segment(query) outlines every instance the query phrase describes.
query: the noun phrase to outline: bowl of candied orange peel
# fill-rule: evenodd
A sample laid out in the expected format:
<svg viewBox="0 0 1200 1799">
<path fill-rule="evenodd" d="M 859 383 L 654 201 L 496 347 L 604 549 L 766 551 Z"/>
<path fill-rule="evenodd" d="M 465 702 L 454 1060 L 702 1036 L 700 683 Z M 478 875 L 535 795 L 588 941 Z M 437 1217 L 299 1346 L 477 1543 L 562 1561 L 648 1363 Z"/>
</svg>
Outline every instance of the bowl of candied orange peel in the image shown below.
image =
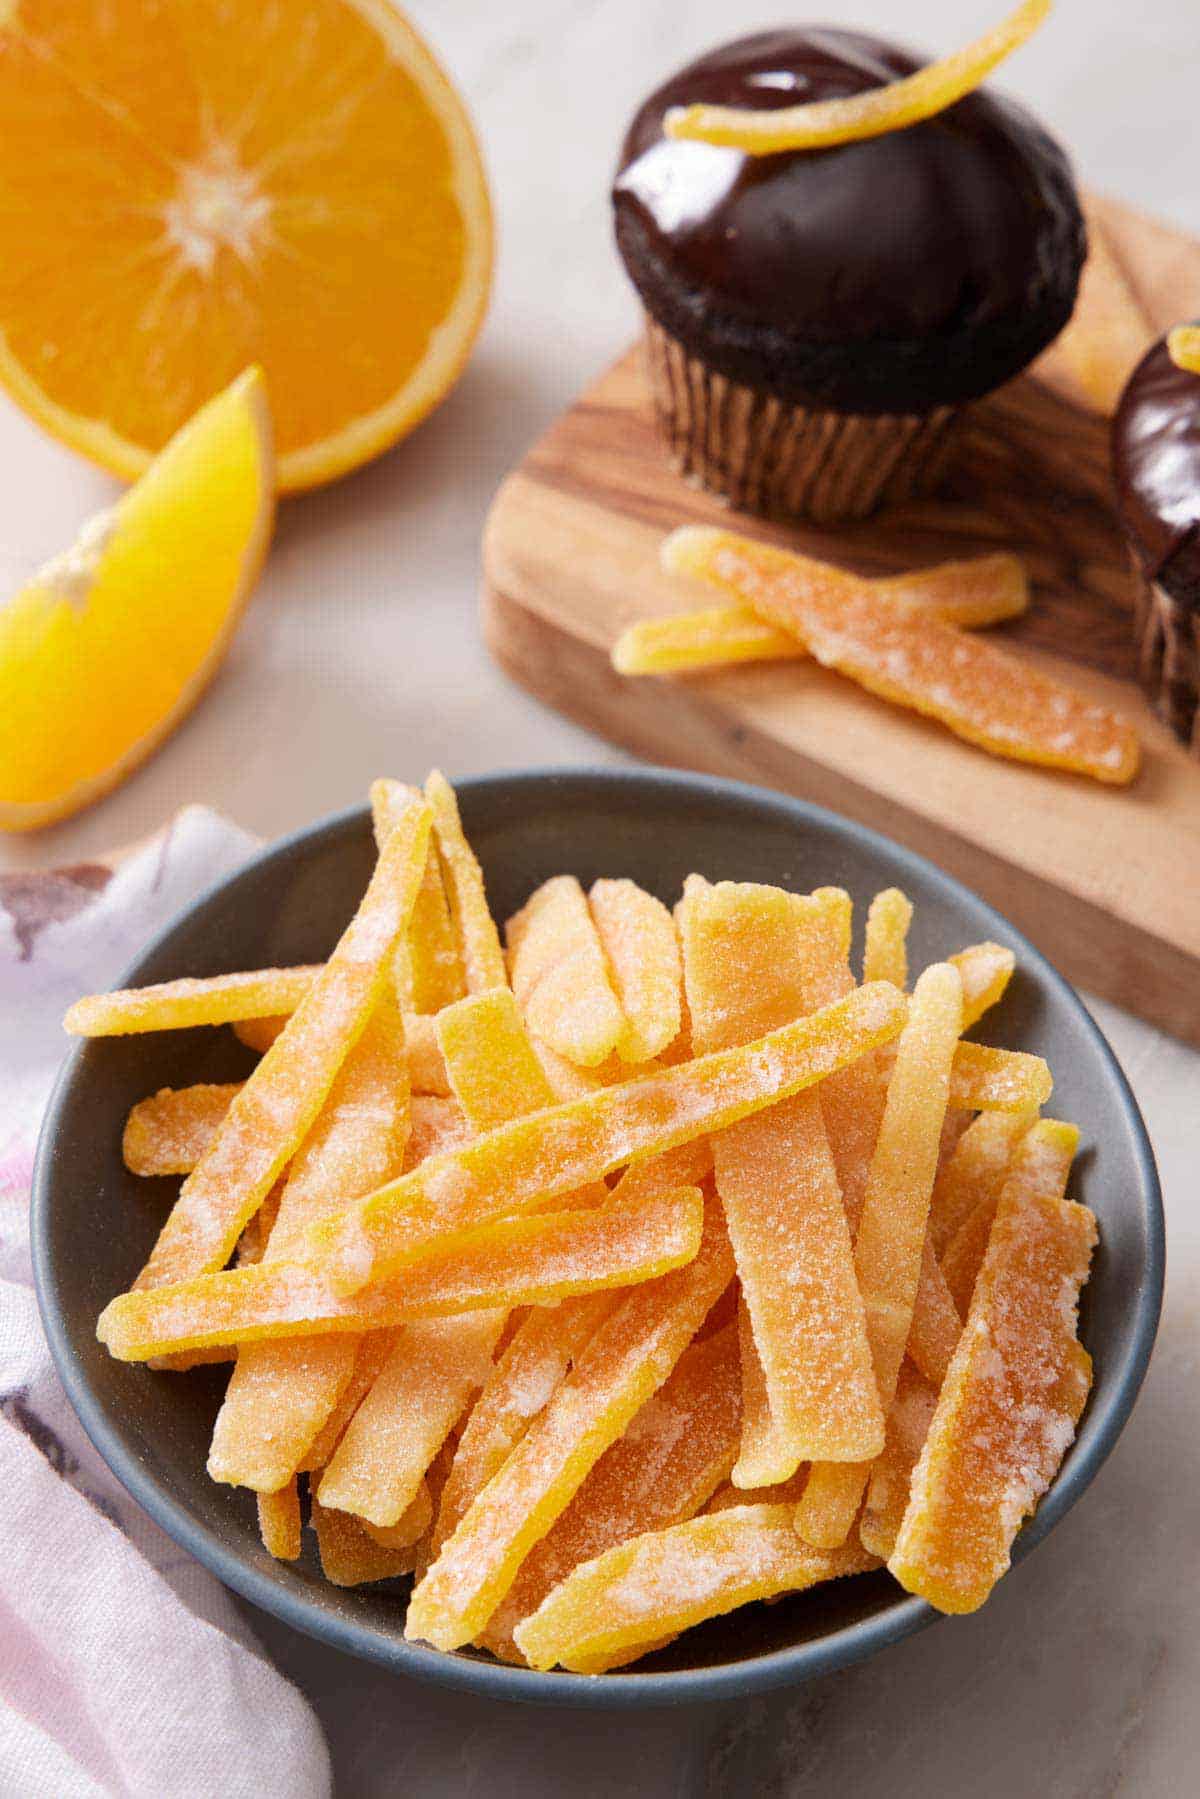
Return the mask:
<svg viewBox="0 0 1200 1799">
<path fill-rule="evenodd" d="M 370 803 L 276 845 L 208 894 L 146 951 L 117 992 L 79 997 L 64 1021 L 76 1038 L 48 1113 L 35 1177 L 34 1244 L 41 1305 L 56 1362 L 83 1424 L 121 1481 L 166 1530 L 234 1589 L 304 1630 L 403 1672 L 501 1696 L 582 1704 L 651 1703 L 745 1693 L 833 1669 L 944 1615 L 971 1612 L 1069 1509 L 1113 1447 L 1150 1357 L 1162 1291 L 1163 1223 L 1152 1153 L 1126 1080 L 1082 1003 L 1019 932 L 932 864 L 822 809 L 732 783 L 646 771 L 573 771 L 373 785 Z"/>
</svg>

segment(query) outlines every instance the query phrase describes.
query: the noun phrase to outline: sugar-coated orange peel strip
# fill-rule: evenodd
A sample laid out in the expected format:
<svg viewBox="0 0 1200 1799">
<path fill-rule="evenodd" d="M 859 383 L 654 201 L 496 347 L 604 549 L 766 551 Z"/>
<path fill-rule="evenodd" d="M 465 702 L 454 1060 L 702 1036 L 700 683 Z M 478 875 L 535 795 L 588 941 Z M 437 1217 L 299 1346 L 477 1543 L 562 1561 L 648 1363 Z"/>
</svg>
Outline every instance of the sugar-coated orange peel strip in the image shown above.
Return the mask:
<svg viewBox="0 0 1200 1799">
<path fill-rule="evenodd" d="M 913 913 L 912 903 L 899 888 L 889 888 L 876 893 L 869 905 L 865 933 L 863 977 L 866 981 L 886 979 L 902 989 L 908 987 L 907 936 Z"/>
<path fill-rule="evenodd" d="M 579 1296 L 556 1308 L 532 1308 L 495 1362 L 482 1391 L 465 1422 L 442 1493 L 431 1543 L 436 1554 L 476 1499 L 550 1401 L 577 1356 L 623 1297 L 620 1289 Z"/>
<path fill-rule="evenodd" d="M 1063 1121 L 1027 1119 L 1030 1132 L 1040 1123 L 1045 1127 L 1031 1141 L 1027 1132 L 1014 1137 L 1007 1161 L 997 1165 L 989 1181 L 980 1181 L 977 1202 L 961 1220 L 945 1247 L 942 1260 L 943 1276 L 962 1316 L 968 1314 L 978 1276 L 984 1261 L 1000 1198 L 1008 1179 L 1027 1157 L 1036 1154 L 1043 1179 L 1057 1181 L 1059 1190 L 1065 1190 L 1069 1169 L 1078 1144 L 1078 1128 Z"/>
<path fill-rule="evenodd" d="M 663 1384 L 733 1272 L 732 1258 L 717 1202 L 707 1205 L 703 1239 L 694 1261 L 655 1282 L 631 1292 L 598 1330 L 545 1410 L 471 1506 L 412 1595 L 405 1636 L 454 1649 L 478 1635 L 508 1591 L 525 1556 L 552 1527 L 601 1455 L 623 1432 L 638 1409 Z"/>
<path fill-rule="evenodd" d="M 257 1494 L 257 1510 L 260 1533 L 264 1548 L 276 1560 L 295 1561 L 301 1553 L 301 1516 L 297 1482 L 294 1477 L 279 1491 Z"/>
<path fill-rule="evenodd" d="M 436 1017 L 436 1033 L 449 1081 L 472 1132 L 480 1134 L 518 1118 L 551 1108 L 557 1097 L 523 1023 L 514 993 L 509 988 L 494 988 L 453 1003 Z M 608 1202 L 611 1194 L 603 1181 L 596 1181 L 559 1200 L 559 1207 L 590 1209 Z M 687 1184 L 682 1176 L 675 1185 Z"/>
<path fill-rule="evenodd" d="M 411 1573 L 415 1562 L 415 1548 L 387 1549 L 372 1537 L 359 1519 L 343 1511 L 323 1507 L 314 1494 L 310 1503 L 310 1523 L 317 1537 L 323 1576 L 333 1585 L 346 1588 L 388 1580 Z"/>
<path fill-rule="evenodd" d="M 363 1526 L 375 1542 L 390 1550 L 411 1550 L 427 1532 L 433 1520 L 433 1500 L 427 1479 L 422 1478 L 414 1497 L 396 1523 L 389 1525 L 377 1525 L 363 1518 Z"/>
<path fill-rule="evenodd" d="M 1037 1112 L 1033 1108 L 1006 1112 L 984 1111 L 971 1122 L 960 1138 L 953 1152 L 938 1174 L 931 1202 L 929 1228 L 934 1250 L 940 1257 L 963 1222 L 987 1196 L 995 1200 L 1017 1146 L 1034 1121 Z"/>
<path fill-rule="evenodd" d="M 906 1360 L 900 1372 L 895 1399 L 888 1416 L 885 1448 L 872 1467 L 864 1506 L 858 1522 L 858 1536 L 865 1550 L 885 1560 L 891 1555 L 909 1499 L 912 1473 L 922 1450 L 937 1402 L 939 1388 Z"/>
<path fill-rule="evenodd" d="M 962 989 L 958 971 L 944 962 L 926 969 L 915 986 L 908 1019 L 898 1045 L 855 1246 L 855 1266 L 864 1306 L 878 1392 L 885 1415 L 891 1407 L 911 1325 L 955 1050 L 961 1029 Z M 827 1549 L 845 1541 L 859 1509 L 869 1472 L 866 1462 L 816 1462 L 796 1514 L 796 1531 L 813 1545 Z"/>
<path fill-rule="evenodd" d="M 498 1219 L 435 1246 L 400 1275 L 343 1297 L 332 1293 L 312 1264 L 299 1261 L 270 1262 L 203 1275 L 180 1283 L 120 1295 L 104 1309 L 96 1334 L 117 1359 L 140 1361 L 181 1351 L 296 1337 L 376 1331 L 424 1318 L 447 1317 L 488 1307 L 554 1303 L 579 1294 L 641 1283 L 686 1263 L 696 1252 L 701 1212 L 697 1189 L 684 1185 L 650 1199 L 635 1198 L 600 1211 L 568 1211 Z"/>
<path fill-rule="evenodd" d="M 327 1465 L 353 1416 L 378 1377 L 391 1352 L 396 1336 L 396 1328 L 384 1328 L 346 1339 L 354 1345 L 354 1356 L 351 1374 L 316 1438 L 299 1464 L 298 1472 L 317 1472 Z"/>
<path fill-rule="evenodd" d="M 241 1231 L 311 1127 L 348 1052 L 354 1046 L 383 991 L 394 943 L 408 924 L 429 838 L 429 808 L 413 805 L 389 836 L 356 914 L 284 1030 L 235 1097 L 209 1149 L 185 1181 L 136 1285 L 150 1288 L 220 1268 L 229 1257 Z"/>
<path fill-rule="evenodd" d="M 695 576 L 710 571 L 770 622 L 795 631 L 822 665 L 835 669 L 878 696 L 940 721 L 957 735 L 1001 757 L 1088 775 L 1107 784 L 1127 784 L 1137 771 L 1140 753 L 1137 736 L 1129 722 L 1101 705 L 1094 704 L 993 644 L 927 617 L 916 618 L 881 599 L 853 577 L 826 565 L 809 564 L 802 570 L 783 561 L 767 547 L 711 527 L 683 527 L 664 543 L 663 561 L 674 572 Z"/>
<path fill-rule="evenodd" d="M 723 1128 L 812 1084 L 898 1035 L 908 1008 L 903 995 L 886 984 L 863 986 L 836 1004 L 737 1049 L 715 1053 L 503 1126 L 455 1152 L 429 1161 L 317 1230 L 311 1239 L 319 1273 L 341 1292 L 352 1292 L 412 1260 L 440 1234 L 471 1228 L 503 1212 L 510 1214 L 599 1178 L 637 1158 L 662 1151 Z"/>
<path fill-rule="evenodd" d="M 882 1449 L 884 1429 L 844 1209 L 818 1095 L 805 1091 L 711 1138 L 715 1177 L 752 1326 L 753 1346 L 768 1398 L 769 1429 L 747 1432 L 733 1475 L 735 1485 L 758 1486 L 788 1478 L 803 1460 L 868 1460 Z M 736 1047 L 767 1025 L 779 1025 L 811 1008 L 816 986 L 826 987 L 844 961 L 840 907 L 751 884 L 721 883 L 697 894 L 685 909 L 684 960 L 694 1042 L 703 1049 Z M 774 1010 L 763 1014 L 765 995 Z"/>
<path fill-rule="evenodd" d="M 627 675 L 684 673 L 751 662 L 800 660 L 809 654 L 803 642 L 792 632 L 767 622 L 745 604 L 733 604 L 643 619 L 624 629 L 610 655 L 616 672 Z M 913 571 L 903 576 L 862 579 L 877 596 L 920 614 L 926 612 L 943 623 L 968 629 L 986 626 L 1019 616 L 1028 608 L 1028 581 L 1020 560 L 1005 553 Z"/>
<path fill-rule="evenodd" d="M 921 1264 L 907 1344 L 907 1353 L 920 1371 L 936 1388 L 940 1388 L 961 1333 L 961 1315 L 944 1273 L 937 1259 L 927 1230 L 922 1250 Z"/>
<path fill-rule="evenodd" d="M 1015 955 L 1009 948 L 989 942 L 983 942 L 949 956 L 947 960 L 958 969 L 963 985 L 964 1031 L 970 1028 L 1004 996 L 1015 969 Z"/>
<path fill-rule="evenodd" d="M 442 1494 L 433 1540 L 438 1549 L 541 1411 L 575 1359 L 624 1295 L 619 1288 L 571 1297 L 553 1308 L 533 1308 L 518 1326 L 492 1370 L 485 1387 L 464 1426 Z M 696 1142 L 638 1164 L 624 1175 L 612 1193 L 612 1206 L 651 1209 L 681 1186 L 690 1187 L 711 1172 L 711 1158 L 704 1143 Z M 697 1199 L 697 1247 L 699 1239 L 699 1203 Z"/>
<path fill-rule="evenodd" d="M 945 1612 L 966 1613 L 980 1606 L 1009 1565 L 1012 1542 L 1023 1518 L 1034 1510 L 1072 1440 L 1090 1388 L 1092 1362 L 1077 1340 L 1077 1301 L 1098 1235 L 1091 1211 L 1060 1197 L 1076 1136 L 1072 1127 L 1047 1120 L 1036 1123 L 1023 1141 L 1004 1189 L 969 1314 L 912 1479 L 911 1495 L 888 1565 L 902 1585 Z"/>
<path fill-rule="evenodd" d="M 917 616 L 929 616 L 962 628 L 980 627 L 1018 617 L 1029 608 L 1029 581 L 1020 558 L 1005 552 L 959 560 L 953 560 L 888 576 L 863 576 L 809 556 L 728 531 L 722 535 L 763 559 L 772 568 L 797 574 L 836 575 Z M 693 530 L 684 527 L 665 538 L 660 545 L 660 560 L 665 573 L 687 575 L 726 592 L 739 615 L 760 616 L 740 597 L 737 583 L 726 578 L 696 553 Z M 805 654 L 803 640 L 792 626 L 773 627 Z"/>
<path fill-rule="evenodd" d="M 408 1098 L 401 1019 L 393 1001 L 386 999 L 377 1008 L 332 1085 L 328 1099 L 292 1163 L 265 1251 L 266 1265 L 300 1253 L 308 1226 L 389 1178 L 401 1165 L 408 1129 Z M 243 1344 L 215 1424 L 208 1462 L 210 1478 L 270 1492 L 280 1489 L 304 1459 L 351 1377 L 357 1349 L 355 1339 L 302 1336 L 284 1341 Z"/>
<path fill-rule="evenodd" d="M 1167 334 L 1168 353 L 1175 366 L 1185 372 L 1200 374 L 1200 325 L 1175 326 Z"/>
<path fill-rule="evenodd" d="M 197 979 L 188 978 L 144 987 L 87 996 L 76 1001 L 64 1016 L 64 1029 L 71 1034 L 90 1037 L 181 1029 L 259 1019 L 276 1014 L 291 1014 L 306 996 L 320 971 L 319 965 L 250 971 Z"/>
<path fill-rule="evenodd" d="M 503 1311 L 487 1310 L 462 1318 L 422 1320 L 402 1327 L 381 1373 L 353 1416 L 316 1489 L 321 1506 L 351 1512 L 379 1526 L 395 1526 L 412 1503 L 428 1467 L 474 1390 L 484 1383 L 504 1317 Z"/>
<path fill-rule="evenodd" d="M 1038 1108 L 1049 1099 L 1053 1084 L 1050 1069 L 1044 1058 L 1026 1052 L 1005 1050 L 964 1041 L 957 1048 L 952 1064 L 949 1103 L 954 1109 L 1020 1112 Z"/>
<path fill-rule="evenodd" d="M 426 780 L 425 796 L 433 814 L 433 829 L 450 912 L 468 994 L 482 992 L 492 987 L 507 985 L 507 975 L 499 935 L 488 906 L 482 870 L 464 834 L 456 796 L 448 781 L 435 769 Z"/>
<path fill-rule="evenodd" d="M 393 973 L 397 996 L 403 1011 L 420 1015 L 433 1014 L 465 993 L 465 978 L 446 896 L 436 845 L 430 844 L 408 931 L 400 938 L 394 954 Z M 396 818 L 397 804 L 422 798 L 419 790 L 397 786 L 390 803 L 378 795 L 373 806 L 376 840 L 380 847 Z"/>
<path fill-rule="evenodd" d="M 806 103 L 777 110 L 728 107 L 701 103 L 671 109 L 663 122 L 666 136 L 732 148 L 753 156 L 824 149 L 909 128 L 939 114 L 978 88 L 990 72 L 1031 37 L 1049 15 L 1052 0 L 1024 0 L 1001 22 L 966 47 L 903 78 L 846 97 Z"/>
<path fill-rule="evenodd" d="M 553 1106 L 556 1098 L 523 1024 L 514 994 L 506 988 L 495 988 L 481 994 L 469 996 L 444 1009 L 435 1020 L 436 1037 L 450 1085 L 473 1132 L 483 1133 L 511 1120 Z"/>
<path fill-rule="evenodd" d="M 413 1094 L 446 1097 L 450 1091 L 442 1057 L 437 1044 L 434 1016 L 408 1011 L 405 1015 L 406 1054 L 409 1066 L 409 1082 Z M 233 1026 L 236 1035 L 249 1047 L 261 1054 L 270 1048 L 287 1023 L 287 1014 L 276 1017 L 238 1021 Z"/>
<path fill-rule="evenodd" d="M 626 1025 L 612 982 L 599 937 L 580 882 L 567 874 L 544 882 L 505 926 L 512 986 L 529 1030 L 572 1063 L 586 1068 L 598 1065 L 615 1051 Z"/>
<path fill-rule="evenodd" d="M 122 1140 L 122 1155 L 126 1168 L 138 1176 L 151 1177 L 189 1174 L 211 1143 L 241 1083 L 200 1084 L 180 1089 L 164 1088 L 133 1106 L 127 1118 Z"/>
<path fill-rule="evenodd" d="M 599 879 L 590 888 L 587 901 L 625 1023 L 615 1046 L 620 1059 L 629 1064 L 645 1063 L 659 1056 L 677 1038 L 681 1025 L 681 997 L 682 975 L 679 949 L 671 912 L 657 899 L 629 879 Z"/>
<path fill-rule="evenodd" d="M 421 1094 L 410 1098 L 410 1134 L 405 1156 L 404 1171 L 408 1172 L 432 1155 L 444 1153 L 469 1141 L 472 1133 L 457 1101 L 452 1098 Z"/>
<path fill-rule="evenodd" d="M 756 1601 L 876 1567 L 879 1561 L 856 1545 L 828 1552 L 813 1549 L 794 1534 L 788 1505 L 746 1505 L 705 1514 L 664 1530 L 649 1532 L 609 1550 L 569 1575 L 516 1630 L 516 1642 L 531 1666 L 544 1670 L 557 1665 L 584 1672 L 619 1650 L 649 1645 L 698 1623 Z"/>
<path fill-rule="evenodd" d="M 601 1456 L 550 1531 L 528 1554 L 505 1598 L 482 1634 L 481 1642 L 503 1659 L 523 1661 L 512 1633 L 573 1569 L 632 1537 L 682 1522 L 699 1511 L 728 1473 L 736 1453 L 739 1433 L 739 1361 L 735 1327 L 728 1326 L 686 1349 L 665 1384 L 637 1411 L 625 1432 Z"/>
</svg>

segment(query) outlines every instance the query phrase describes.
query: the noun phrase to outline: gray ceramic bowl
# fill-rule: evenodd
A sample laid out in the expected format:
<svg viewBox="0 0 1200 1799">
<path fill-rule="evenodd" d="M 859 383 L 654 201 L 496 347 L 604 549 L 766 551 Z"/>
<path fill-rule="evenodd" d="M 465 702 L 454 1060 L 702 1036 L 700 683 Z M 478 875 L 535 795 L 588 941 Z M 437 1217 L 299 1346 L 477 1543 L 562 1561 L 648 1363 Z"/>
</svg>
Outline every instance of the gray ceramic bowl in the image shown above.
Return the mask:
<svg viewBox="0 0 1200 1799">
<path fill-rule="evenodd" d="M 317 1638 L 405 1673 L 502 1698 L 619 1707 L 746 1694 L 834 1670 L 918 1629 L 937 1615 L 880 1573 L 713 1620 L 629 1671 L 595 1678 L 515 1670 L 468 1651 L 448 1656 L 403 1641 L 401 1594 L 384 1586 L 342 1592 L 322 1582 L 311 1548 L 296 1566 L 272 1562 L 259 1545 L 251 1495 L 210 1483 L 203 1469 L 224 1376 L 220 1370 L 177 1376 L 112 1361 L 94 1339 L 95 1318 L 109 1297 L 126 1287 L 148 1253 L 173 1185 L 134 1179 L 120 1161 L 121 1127 L 131 1104 L 160 1086 L 237 1077 L 248 1061 L 228 1031 L 195 1031 L 80 1043 L 69 1055 L 46 1116 L 35 1176 L 32 1223 L 36 1275 L 45 1328 L 65 1389 L 93 1441 L 124 1486 L 176 1540 L 244 1597 Z M 952 879 L 890 841 L 828 812 L 747 786 L 657 772 L 533 772 L 462 782 L 459 792 L 466 828 L 482 862 L 497 916 L 506 918 L 544 877 L 566 870 L 582 878 L 627 874 L 671 901 L 688 872 L 807 888 L 841 883 L 862 903 L 883 884 L 900 884 L 916 902 L 912 944 L 916 965 L 986 937 L 1014 947 L 1019 971 L 1001 1007 L 986 1019 L 987 1040 L 1044 1053 L 1057 1075 L 1053 1109 L 1081 1125 L 1084 1146 L 1072 1191 L 1099 1215 L 1102 1242 L 1083 1304 L 1082 1335 L 1095 1360 L 1095 1386 L 1076 1441 L 1054 1486 L 1016 1544 L 1024 1557 L 1068 1511 L 1110 1452 L 1137 1396 L 1155 1339 L 1163 1275 L 1163 1216 L 1152 1154 L 1134 1099 L 1108 1046 L 1072 990 L 1016 930 Z M 328 952 L 364 888 L 373 856 L 368 813 L 355 809 L 281 842 L 199 900 L 128 969 L 125 984 L 320 959 Z"/>
</svg>

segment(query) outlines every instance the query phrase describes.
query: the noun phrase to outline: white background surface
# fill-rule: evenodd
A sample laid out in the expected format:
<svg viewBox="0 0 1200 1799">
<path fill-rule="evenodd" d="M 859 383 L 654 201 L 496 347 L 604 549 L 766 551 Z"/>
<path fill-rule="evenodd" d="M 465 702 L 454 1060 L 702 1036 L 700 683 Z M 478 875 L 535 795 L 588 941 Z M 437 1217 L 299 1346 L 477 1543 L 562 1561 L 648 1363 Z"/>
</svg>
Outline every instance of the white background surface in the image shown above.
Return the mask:
<svg viewBox="0 0 1200 1799">
<path fill-rule="evenodd" d="M 467 375 L 440 412 L 405 445 L 335 488 L 285 504 L 268 572 L 224 671 L 191 720 L 125 788 L 79 819 L 33 839 L 0 841 L 0 867 L 73 860 L 149 833 L 186 800 L 205 800 L 268 837 L 360 798 L 376 772 L 417 778 L 434 762 L 452 776 L 535 762 L 621 761 L 621 756 L 516 691 L 485 658 L 475 624 L 479 530 L 495 485 L 535 434 L 632 336 L 637 312 L 610 245 L 606 183 L 625 120 L 641 95 L 682 60 L 725 36 L 799 15 L 689 0 L 417 0 L 409 6 L 473 104 L 493 182 L 501 246 L 491 318 Z M 1196 1338 L 1200 1251 L 1194 1192 L 1200 1149 L 1200 1058 L 1111 1009 L 1096 1007 L 1144 1105 L 1164 1178 L 1172 1233 L 1168 1313 L 1146 1394 L 1109 1467 L 1052 1540 L 1006 1582 L 981 1616 L 947 1623 L 843 1676 L 750 1704 L 639 1716 L 546 1713 L 494 1705 L 392 1680 L 262 1621 L 264 1639 L 315 1702 L 331 1736 L 342 1792 L 517 1799 L 618 1795 L 954 1794 L 1174 1794 L 1194 1790 L 1200 1657 L 1194 1614 L 1200 1564 Z M 1073 148 L 1080 178 L 1200 232 L 1200 7 L 1191 0 L 1060 0 L 1055 19 L 1002 76 Z M 113 487 L 0 403 L 0 582 L 10 587 L 64 543 Z M 829 0 L 811 16 L 881 29 L 933 53 L 956 47 L 1003 10 L 982 0 Z"/>
</svg>

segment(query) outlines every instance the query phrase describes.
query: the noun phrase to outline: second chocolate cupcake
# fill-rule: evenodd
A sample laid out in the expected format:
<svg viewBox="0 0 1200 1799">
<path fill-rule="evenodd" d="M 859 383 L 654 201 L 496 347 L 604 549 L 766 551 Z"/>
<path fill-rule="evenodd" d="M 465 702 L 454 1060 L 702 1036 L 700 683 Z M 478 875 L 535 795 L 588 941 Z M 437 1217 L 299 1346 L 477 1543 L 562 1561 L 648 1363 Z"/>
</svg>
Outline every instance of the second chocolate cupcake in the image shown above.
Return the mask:
<svg viewBox="0 0 1200 1799">
<path fill-rule="evenodd" d="M 828 522 L 854 518 L 933 487 L 944 468 L 952 422 L 962 406 L 1016 375 L 1055 337 L 1072 313 L 1085 249 L 1084 227 L 1067 158 L 1024 108 L 981 89 L 919 125 L 830 149 L 752 156 L 739 150 L 663 136 L 667 111 L 694 101 L 765 110 L 856 94 L 912 73 L 920 61 L 877 38 L 830 28 L 757 33 L 704 56 L 668 80 L 642 105 L 627 134 L 613 193 L 618 247 L 645 308 L 651 377 L 659 419 L 681 471 L 745 509 Z"/>
<path fill-rule="evenodd" d="M 1152 347 L 1130 377 L 1113 422 L 1112 457 L 1118 510 L 1128 538 L 1137 584 L 1136 621 L 1140 678 L 1162 719 L 1200 756 L 1200 372 L 1176 365 L 1165 337 Z"/>
</svg>

